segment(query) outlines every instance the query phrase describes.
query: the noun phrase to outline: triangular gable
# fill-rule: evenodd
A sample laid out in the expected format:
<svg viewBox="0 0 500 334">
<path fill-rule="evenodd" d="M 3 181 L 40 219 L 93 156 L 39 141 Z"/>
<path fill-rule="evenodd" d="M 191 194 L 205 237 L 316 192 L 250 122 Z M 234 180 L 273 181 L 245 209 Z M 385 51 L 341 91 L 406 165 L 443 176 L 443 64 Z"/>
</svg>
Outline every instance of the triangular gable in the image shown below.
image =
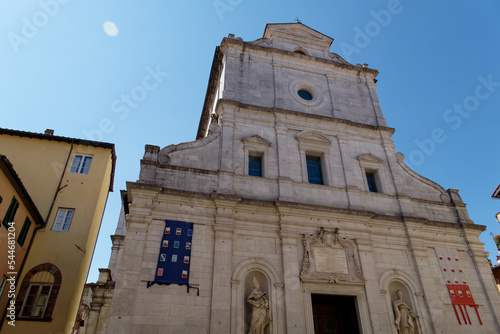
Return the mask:
<svg viewBox="0 0 500 334">
<path fill-rule="evenodd" d="M 241 140 L 243 143 L 250 144 L 248 143 L 254 144 L 266 146 L 271 146 L 271 142 L 258 135 L 254 135 L 252 136 L 246 137 Z"/>
<path fill-rule="evenodd" d="M 330 46 L 333 42 L 332 38 L 321 33 L 301 23 L 289 23 L 285 24 L 267 24 L 265 30 L 263 37 L 271 39 L 275 41 L 283 40 L 285 42 L 290 42 L 294 41 L 314 45 L 319 48 L 329 50 Z"/>
<path fill-rule="evenodd" d="M 380 164 L 384 161 L 383 160 L 370 153 L 362 155 L 361 155 L 357 157 L 357 160 L 360 161 L 370 163 Z"/>
</svg>

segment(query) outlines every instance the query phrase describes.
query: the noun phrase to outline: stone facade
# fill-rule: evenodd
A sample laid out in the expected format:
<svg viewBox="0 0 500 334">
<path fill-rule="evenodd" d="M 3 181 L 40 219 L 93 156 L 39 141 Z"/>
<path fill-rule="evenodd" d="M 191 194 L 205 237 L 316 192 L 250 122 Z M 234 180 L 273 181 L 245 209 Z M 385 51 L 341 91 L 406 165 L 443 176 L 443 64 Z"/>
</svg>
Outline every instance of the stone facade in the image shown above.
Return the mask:
<svg viewBox="0 0 500 334">
<path fill-rule="evenodd" d="M 412 314 L 411 325 L 414 333 L 499 333 L 500 297 L 494 283 L 483 246 L 477 237 L 486 228 L 471 221 L 457 190 L 447 190 L 407 168 L 402 153 L 395 153 L 391 136 L 395 130 L 386 126 L 376 94 L 376 71 L 366 65 L 351 65 L 329 50 L 332 39 L 300 23 L 267 25 L 262 39 L 250 42 L 229 35 L 216 50 L 196 141 L 163 147 L 147 145 L 138 182 L 128 182 L 124 198 L 125 212 L 115 236 L 111 270 L 116 283 L 106 326 L 95 326 L 105 333 L 248 333 L 251 325 L 252 306 L 246 299 L 255 292 L 265 293 L 272 319 L 262 332 L 298 334 L 320 332 L 321 299 L 328 298 L 337 303 L 351 302 L 352 320 L 338 324 L 342 333 L 397 333 L 402 314 Z M 166 219 L 194 223 L 190 270 L 190 284 L 198 288 L 187 292 L 185 286 L 147 285 L 154 278 Z M 456 279 L 471 289 L 470 306 L 453 306 L 447 283 Z M 250 161 L 256 158 L 259 177 L 249 171 Z M 446 258 L 457 262 L 449 267 Z"/>
</svg>

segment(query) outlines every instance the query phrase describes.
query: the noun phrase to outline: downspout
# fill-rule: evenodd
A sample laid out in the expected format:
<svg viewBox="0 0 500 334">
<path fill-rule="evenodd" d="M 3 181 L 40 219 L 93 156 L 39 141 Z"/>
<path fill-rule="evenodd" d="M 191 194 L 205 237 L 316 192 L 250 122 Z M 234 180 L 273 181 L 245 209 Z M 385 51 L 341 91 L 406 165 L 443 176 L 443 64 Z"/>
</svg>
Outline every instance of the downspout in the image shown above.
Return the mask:
<svg viewBox="0 0 500 334">
<path fill-rule="evenodd" d="M 61 187 L 61 184 L 64 177 L 65 173 L 69 160 L 70 157 L 72 153 L 73 147 L 73 141 L 71 141 L 71 147 L 64 167 L 63 172 L 59 181 L 59 182 L 58 186 L 54 195 L 54 197 L 48 212 L 45 224 L 47 224 L 48 221 L 52 211 L 58 194 L 61 189 L 65 187 Z"/>
</svg>

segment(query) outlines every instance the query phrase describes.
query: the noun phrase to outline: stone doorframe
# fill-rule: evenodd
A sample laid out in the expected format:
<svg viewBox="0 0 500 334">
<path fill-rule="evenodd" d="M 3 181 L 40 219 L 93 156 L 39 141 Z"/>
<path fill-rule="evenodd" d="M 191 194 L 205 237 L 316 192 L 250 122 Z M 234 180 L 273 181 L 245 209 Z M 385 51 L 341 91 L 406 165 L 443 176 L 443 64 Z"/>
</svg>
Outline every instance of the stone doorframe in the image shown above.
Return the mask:
<svg viewBox="0 0 500 334">
<path fill-rule="evenodd" d="M 314 327 L 311 294 L 318 294 L 356 297 L 356 303 L 360 332 L 364 334 L 373 334 L 372 329 L 368 306 L 364 285 L 360 284 L 333 284 L 323 283 L 319 284 L 315 283 L 303 283 L 304 313 L 306 321 L 306 334 L 314 334 Z"/>
</svg>

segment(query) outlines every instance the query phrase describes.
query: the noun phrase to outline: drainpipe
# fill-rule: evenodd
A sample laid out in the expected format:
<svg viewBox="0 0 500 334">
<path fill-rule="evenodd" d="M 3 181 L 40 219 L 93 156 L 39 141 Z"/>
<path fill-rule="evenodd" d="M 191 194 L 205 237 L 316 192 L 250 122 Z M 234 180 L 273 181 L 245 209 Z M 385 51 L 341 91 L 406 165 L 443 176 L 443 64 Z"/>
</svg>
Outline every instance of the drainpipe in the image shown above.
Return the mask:
<svg viewBox="0 0 500 334">
<path fill-rule="evenodd" d="M 66 170 L 70 157 L 72 153 L 73 147 L 73 141 L 71 141 L 71 145 L 69 154 L 68 154 L 66 162 L 57 188 L 48 213 L 47 216 L 45 224 L 47 224 L 48 221 L 54 206 L 59 191 L 65 187 L 61 187 L 61 184 L 63 180 Z"/>
</svg>

